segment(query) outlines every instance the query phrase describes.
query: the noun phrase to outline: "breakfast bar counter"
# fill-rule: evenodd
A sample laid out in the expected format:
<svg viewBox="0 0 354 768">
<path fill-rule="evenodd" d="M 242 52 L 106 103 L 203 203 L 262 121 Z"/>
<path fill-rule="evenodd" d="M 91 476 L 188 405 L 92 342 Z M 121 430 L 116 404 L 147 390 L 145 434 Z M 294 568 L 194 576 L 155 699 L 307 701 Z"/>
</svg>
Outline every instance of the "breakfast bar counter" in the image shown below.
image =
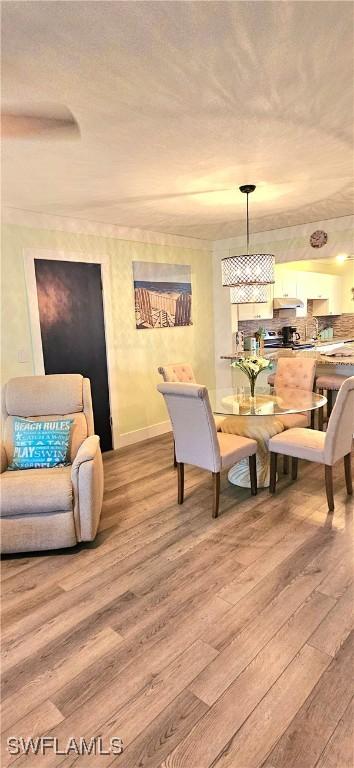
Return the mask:
<svg viewBox="0 0 354 768">
<path fill-rule="evenodd" d="M 331 366 L 331 370 L 333 370 L 333 366 L 341 366 L 354 367 L 354 343 L 343 343 L 343 354 L 340 356 L 341 349 L 333 350 L 333 354 L 322 352 L 321 354 L 321 347 L 329 346 L 328 341 L 327 344 L 317 344 L 315 349 L 302 349 L 295 351 L 296 357 L 307 357 L 316 358 L 317 365 L 324 366 Z M 262 352 L 262 356 L 275 362 L 276 362 L 278 356 L 279 348 L 265 348 Z M 226 355 L 222 355 L 221 359 L 229 360 L 232 361 L 238 359 L 239 355 L 235 353 L 231 353 Z M 354 374 L 348 372 L 348 376 Z M 249 353 L 243 353 L 246 355 Z"/>
</svg>

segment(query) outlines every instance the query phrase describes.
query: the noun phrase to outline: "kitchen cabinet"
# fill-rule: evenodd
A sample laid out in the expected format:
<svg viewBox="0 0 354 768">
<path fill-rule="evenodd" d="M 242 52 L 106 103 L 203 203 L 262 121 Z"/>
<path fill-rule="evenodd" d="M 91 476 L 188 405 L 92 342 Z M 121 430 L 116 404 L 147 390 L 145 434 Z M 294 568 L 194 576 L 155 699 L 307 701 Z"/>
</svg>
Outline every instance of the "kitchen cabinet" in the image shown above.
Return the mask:
<svg viewBox="0 0 354 768">
<path fill-rule="evenodd" d="M 274 296 L 278 298 L 299 298 L 303 303 L 303 307 L 296 307 L 296 317 L 305 317 L 307 314 L 307 287 L 306 280 L 303 279 L 303 273 L 295 270 L 291 270 L 287 269 L 286 265 L 275 265 L 275 273 Z"/>
<path fill-rule="evenodd" d="M 319 316 L 340 315 L 342 312 L 342 277 L 334 275 L 317 274 L 313 273 L 312 276 L 311 285 L 315 285 L 308 297 L 313 299 L 313 316 Z"/>
<path fill-rule="evenodd" d="M 343 272 L 341 278 L 342 282 L 341 301 L 342 313 L 354 313 L 354 260 L 349 258 L 343 266 Z"/>
<path fill-rule="evenodd" d="M 273 319 L 273 287 L 269 286 L 267 289 L 267 294 L 268 298 L 267 302 L 232 305 L 232 310 L 237 308 L 237 314 L 236 316 L 238 321 L 251 320 L 258 320 Z"/>
<path fill-rule="evenodd" d="M 282 298 L 283 297 L 287 298 L 291 297 L 295 299 L 296 295 L 297 272 L 284 268 L 283 265 L 275 265 L 275 273 L 274 296 L 278 298 Z"/>
</svg>

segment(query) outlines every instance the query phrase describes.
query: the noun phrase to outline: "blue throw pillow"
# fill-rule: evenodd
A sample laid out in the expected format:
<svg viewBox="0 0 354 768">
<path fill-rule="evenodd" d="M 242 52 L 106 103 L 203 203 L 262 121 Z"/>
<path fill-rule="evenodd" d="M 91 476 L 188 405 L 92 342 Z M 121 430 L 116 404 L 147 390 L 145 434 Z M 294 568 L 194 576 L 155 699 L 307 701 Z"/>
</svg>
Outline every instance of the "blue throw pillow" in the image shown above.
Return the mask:
<svg viewBox="0 0 354 768">
<path fill-rule="evenodd" d="M 33 421 L 15 416 L 13 426 L 13 440 L 14 450 L 12 462 L 7 469 L 12 470 L 19 470 L 35 468 L 42 468 L 61 467 L 69 464 L 69 451 L 71 432 L 71 427 L 74 419 L 61 419 L 42 421 Z"/>
</svg>

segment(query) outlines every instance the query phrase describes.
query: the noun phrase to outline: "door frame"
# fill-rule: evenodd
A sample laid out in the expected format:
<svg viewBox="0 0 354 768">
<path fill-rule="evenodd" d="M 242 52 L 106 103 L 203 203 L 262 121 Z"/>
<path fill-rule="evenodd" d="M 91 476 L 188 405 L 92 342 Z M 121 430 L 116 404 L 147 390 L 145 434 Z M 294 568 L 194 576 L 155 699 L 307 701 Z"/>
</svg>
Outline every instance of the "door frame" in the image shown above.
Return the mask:
<svg viewBox="0 0 354 768">
<path fill-rule="evenodd" d="M 114 449 L 119 445 L 119 437 L 117 417 L 118 409 L 117 392 L 118 390 L 114 363 L 112 355 L 114 348 L 113 338 L 112 300 L 110 284 L 110 262 L 108 254 L 86 256 L 79 252 L 69 252 L 61 250 L 49 250 L 37 248 L 23 250 L 24 268 L 29 314 L 34 370 L 35 375 L 45 375 L 37 289 L 35 270 L 35 259 L 79 262 L 89 264 L 93 263 L 101 265 L 101 271 L 104 327 L 105 334 L 109 397 L 109 403 L 111 419 L 112 444 Z"/>
</svg>

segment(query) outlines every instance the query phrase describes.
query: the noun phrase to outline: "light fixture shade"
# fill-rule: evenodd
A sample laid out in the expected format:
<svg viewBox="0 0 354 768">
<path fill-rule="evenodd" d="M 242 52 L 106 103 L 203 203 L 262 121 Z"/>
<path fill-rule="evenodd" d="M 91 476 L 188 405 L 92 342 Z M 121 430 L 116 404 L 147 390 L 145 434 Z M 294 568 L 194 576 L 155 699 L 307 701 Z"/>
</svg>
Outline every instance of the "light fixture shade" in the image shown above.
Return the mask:
<svg viewBox="0 0 354 768">
<path fill-rule="evenodd" d="M 230 296 L 231 304 L 261 303 L 266 303 L 268 299 L 267 294 L 268 289 L 266 285 L 243 284 L 243 285 L 230 288 Z"/>
<path fill-rule="evenodd" d="M 265 285 L 274 283 L 274 267 L 275 257 L 270 254 L 259 253 L 261 254 L 256 254 L 229 256 L 221 260 L 222 268 L 222 282 L 223 286 L 230 287 L 247 284 L 260 285 Z"/>
</svg>

